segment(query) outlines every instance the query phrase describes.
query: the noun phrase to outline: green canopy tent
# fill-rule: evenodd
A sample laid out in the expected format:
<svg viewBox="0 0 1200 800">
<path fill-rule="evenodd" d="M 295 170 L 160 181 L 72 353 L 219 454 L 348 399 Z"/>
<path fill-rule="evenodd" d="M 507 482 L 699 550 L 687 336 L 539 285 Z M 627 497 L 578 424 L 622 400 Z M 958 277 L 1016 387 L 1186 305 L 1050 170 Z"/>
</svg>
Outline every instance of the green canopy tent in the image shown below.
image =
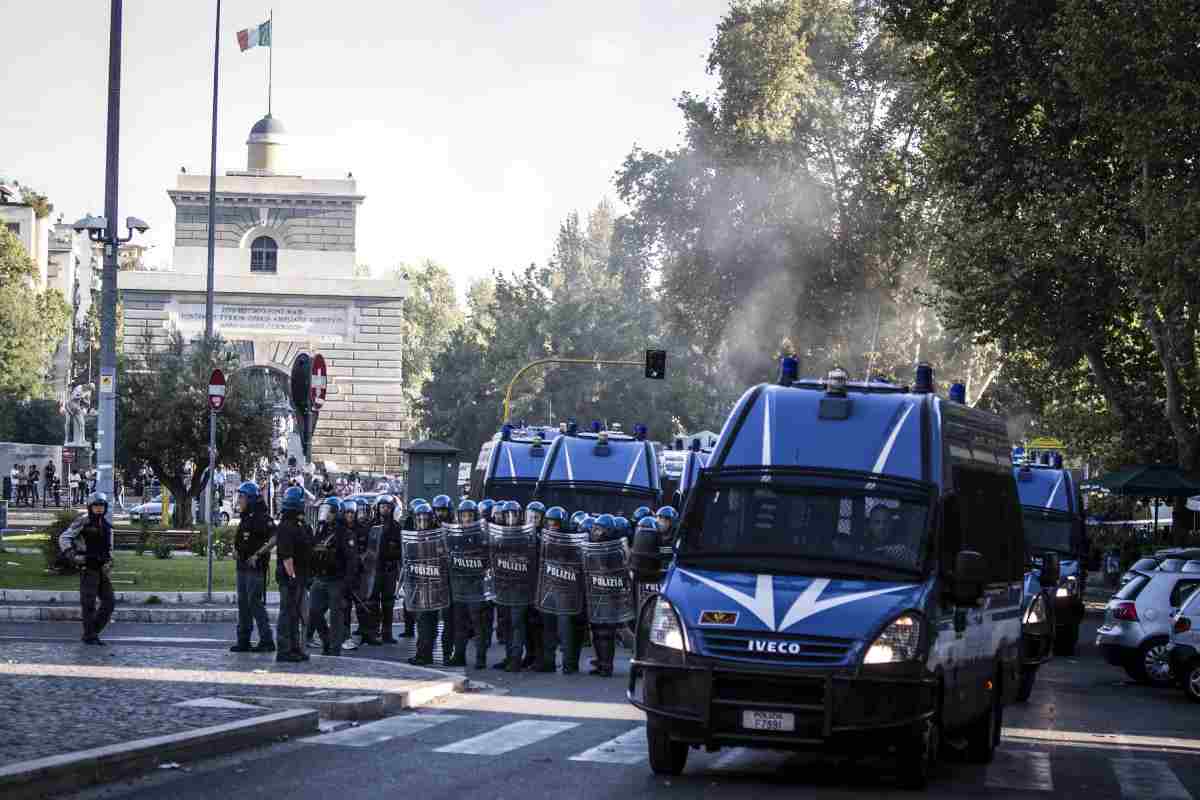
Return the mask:
<svg viewBox="0 0 1200 800">
<path fill-rule="evenodd" d="M 1154 529 L 1157 530 L 1158 519 L 1156 498 L 1166 499 L 1185 498 L 1200 493 L 1200 483 L 1190 478 L 1177 466 L 1156 464 L 1128 467 L 1108 474 L 1088 483 L 1083 489 L 1101 489 L 1116 495 L 1149 498 L 1154 509 Z"/>
</svg>

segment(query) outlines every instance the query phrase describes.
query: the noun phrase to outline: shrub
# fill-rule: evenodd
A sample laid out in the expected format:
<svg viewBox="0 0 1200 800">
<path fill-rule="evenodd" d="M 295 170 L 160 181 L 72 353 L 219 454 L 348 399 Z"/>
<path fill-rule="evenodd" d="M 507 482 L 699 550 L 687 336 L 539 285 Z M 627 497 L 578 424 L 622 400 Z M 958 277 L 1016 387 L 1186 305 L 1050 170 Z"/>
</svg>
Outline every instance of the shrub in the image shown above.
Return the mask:
<svg viewBox="0 0 1200 800">
<path fill-rule="evenodd" d="M 59 536 L 78 518 L 79 514 L 69 510 L 59 510 L 50 524 L 39 530 L 47 536 L 40 544 L 47 569 L 60 574 L 71 574 L 77 571 L 76 566 L 71 562 L 62 556 L 59 546 Z"/>
<path fill-rule="evenodd" d="M 156 595 L 151 594 L 147 597 L 144 602 L 145 605 L 161 605 L 163 602 L 161 598 Z"/>
<path fill-rule="evenodd" d="M 155 558 L 162 559 L 169 559 L 174 555 L 169 541 L 158 531 L 154 531 L 149 534 L 147 541 L 147 548 L 151 551 Z"/>
<path fill-rule="evenodd" d="M 213 530 L 213 555 L 216 560 L 223 560 L 232 556 L 234 551 L 234 537 L 237 529 L 233 527 L 224 527 Z M 207 556 L 207 535 L 205 530 L 196 530 L 189 536 L 188 549 L 197 556 L 202 557 Z"/>
<path fill-rule="evenodd" d="M 139 522 L 137 543 L 135 549 L 136 555 L 141 556 L 150 548 L 148 542 L 151 535 L 151 528 L 149 523 L 143 519 Z"/>
</svg>

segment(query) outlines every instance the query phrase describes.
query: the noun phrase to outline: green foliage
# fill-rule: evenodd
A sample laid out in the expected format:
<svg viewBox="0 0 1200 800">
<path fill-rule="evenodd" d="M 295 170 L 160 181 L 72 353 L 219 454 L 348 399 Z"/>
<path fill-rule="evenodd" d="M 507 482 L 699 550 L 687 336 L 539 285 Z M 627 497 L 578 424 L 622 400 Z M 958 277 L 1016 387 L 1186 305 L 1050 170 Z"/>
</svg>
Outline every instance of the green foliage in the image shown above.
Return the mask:
<svg viewBox="0 0 1200 800">
<path fill-rule="evenodd" d="M 262 394 L 241 389 L 242 374 L 238 373 L 238 355 L 219 338 L 187 344 L 177 333 L 163 346 L 153 346 L 147 337 L 128 358 L 118 376 L 119 433 L 125 454 L 134 462 L 147 464 L 175 499 L 172 525 L 178 528 L 190 527 L 192 520 L 192 501 L 202 492 L 208 460 L 209 424 L 207 385 L 212 369 L 219 366 L 229 376 L 226 403 L 217 418 L 217 463 L 247 465 L 268 453 L 271 425 L 268 404 Z M 189 462 L 197 466 L 188 479 L 185 467 Z"/>
<path fill-rule="evenodd" d="M 213 554 L 215 560 L 223 560 L 232 556 L 234 551 L 234 537 L 236 533 L 236 527 L 225 526 L 213 530 Z M 195 531 L 189 536 L 188 550 L 198 557 L 206 557 L 208 552 L 206 531 Z"/>
<path fill-rule="evenodd" d="M 0 395 L 0 441 L 19 441 L 32 444 L 57 445 L 63 443 L 64 431 L 64 417 L 56 401 L 47 399 L 17 400 Z"/>
<path fill-rule="evenodd" d="M 45 534 L 45 538 L 40 541 L 39 545 L 44 561 L 46 569 L 59 574 L 72 574 L 76 571 L 74 565 L 63 560 L 59 546 L 59 536 L 80 516 L 76 512 L 65 510 L 59 510 L 49 524 L 41 528 L 39 532 Z"/>
<path fill-rule="evenodd" d="M 144 601 L 144 605 L 159 605 L 163 604 L 163 600 L 156 595 L 150 594 Z"/>
<path fill-rule="evenodd" d="M 449 342 L 452 332 L 462 324 L 462 312 L 458 305 L 453 280 L 446 268 L 429 258 L 415 265 L 399 265 L 393 272 L 394 277 L 407 276 L 409 293 L 404 302 L 402 322 L 404 347 L 401 352 L 401 371 L 406 397 L 410 402 L 419 395 L 423 384 L 430 378 L 433 356 Z"/>
<path fill-rule="evenodd" d="M 151 532 L 147 539 L 146 545 L 148 549 L 155 558 L 163 560 L 173 558 L 173 549 L 168 539 L 159 531 L 156 530 Z"/>
<path fill-rule="evenodd" d="M 150 547 L 150 538 L 152 534 L 152 530 L 150 524 L 144 518 L 138 522 L 138 528 L 137 541 L 135 547 L 135 554 L 142 557 Z"/>
<path fill-rule="evenodd" d="M 54 351 L 67 332 L 71 309 L 57 290 L 33 292 L 26 280 L 36 275 L 36 267 L 14 234 L 5 228 L 0 230 L 0 396 L 20 400 L 45 397 L 48 392 L 47 380 Z"/>
</svg>

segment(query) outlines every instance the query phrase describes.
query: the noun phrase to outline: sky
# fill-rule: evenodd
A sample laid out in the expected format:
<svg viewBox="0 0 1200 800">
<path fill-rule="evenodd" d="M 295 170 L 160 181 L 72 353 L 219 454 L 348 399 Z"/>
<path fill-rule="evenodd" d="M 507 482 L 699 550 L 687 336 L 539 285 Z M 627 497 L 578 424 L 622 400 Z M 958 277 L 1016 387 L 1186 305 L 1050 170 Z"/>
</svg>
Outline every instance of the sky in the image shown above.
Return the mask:
<svg viewBox="0 0 1200 800">
<path fill-rule="evenodd" d="M 716 83 L 704 70 L 709 45 L 729 0 L 611 0 L 607 2 L 414 2 L 386 0 L 224 0 L 221 25 L 218 173 L 245 168 L 248 129 L 266 112 L 267 49 L 238 52 L 236 32 L 274 17 L 274 86 L 272 110 L 292 135 L 285 160 L 290 172 L 328 178 L 353 174 L 365 199 L 358 216 L 358 261 L 379 276 L 400 263 L 432 258 L 450 268 L 460 286 L 497 268 L 508 270 L 548 258 L 559 223 L 571 210 L 585 212 L 605 197 L 616 200 L 612 177 L 634 145 L 655 151 L 680 144 L 683 121 L 674 101 L 685 91 L 707 95 Z M 101 0 L 53 0 L 5 7 L 4 75 L 0 78 L 0 175 L 46 193 L 67 222 L 103 209 L 109 5 Z M 174 213 L 166 192 L 181 169 L 208 174 L 215 0 L 126 0 L 124 7 L 119 218 L 134 214 L 151 224 L 149 263 L 170 265 Z"/>
</svg>

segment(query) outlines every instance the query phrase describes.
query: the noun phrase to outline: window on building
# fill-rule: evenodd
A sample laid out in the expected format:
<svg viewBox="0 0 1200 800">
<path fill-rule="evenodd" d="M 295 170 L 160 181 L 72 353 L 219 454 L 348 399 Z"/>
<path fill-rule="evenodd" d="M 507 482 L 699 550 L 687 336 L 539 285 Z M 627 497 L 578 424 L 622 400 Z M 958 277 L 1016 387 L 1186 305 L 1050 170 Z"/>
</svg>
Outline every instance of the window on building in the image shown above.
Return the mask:
<svg viewBox="0 0 1200 800">
<path fill-rule="evenodd" d="M 277 272 L 277 256 L 278 246 L 274 239 L 268 236 L 260 236 L 253 241 L 251 247 L 251 271 L 273 273 Z"/>
</svg>

